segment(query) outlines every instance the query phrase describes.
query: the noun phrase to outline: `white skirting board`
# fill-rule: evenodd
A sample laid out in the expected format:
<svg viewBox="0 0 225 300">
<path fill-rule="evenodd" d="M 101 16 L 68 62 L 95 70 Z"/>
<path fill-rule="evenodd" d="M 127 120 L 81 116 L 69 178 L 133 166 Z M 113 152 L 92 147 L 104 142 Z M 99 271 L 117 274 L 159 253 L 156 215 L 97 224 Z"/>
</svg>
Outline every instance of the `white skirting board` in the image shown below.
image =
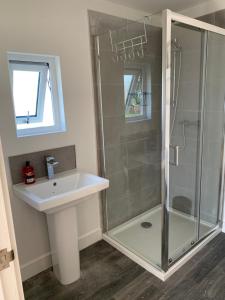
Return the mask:
<svg viewBox="0 0 225 300">
<path fill-rule="evenodd" d="M 51 258 L 51 254 L 52 253 L 48 252 L 22 265 L 21 266 L 21 272 L 22 280 L 24 281 L 49 268 L 52 264 Z"/>
<path fill-rule="evenodd" d="M 22 265 L 21 266 L 21 270 L 22 280 L 24 281 L 30 278 L 47 269 L 52 266 L 51 255 L 50 251 Z M 98 241 L 102 239 L 102 232 L 101 228 L 97 228 L 79 237 L 79 249 L 82 250 Z"/>
<path fill-rule="evenodd" d="M 225 234 L 225 220 L 223 220 L 222 232 L 224 232 Z"/>
<path fill-rule="evenodd" d="M 79 237 L 79 250 L 82 250 L 93 244 L 102 239 L 102 230 L 101 228 L 97 228 Z"/>
</svg>

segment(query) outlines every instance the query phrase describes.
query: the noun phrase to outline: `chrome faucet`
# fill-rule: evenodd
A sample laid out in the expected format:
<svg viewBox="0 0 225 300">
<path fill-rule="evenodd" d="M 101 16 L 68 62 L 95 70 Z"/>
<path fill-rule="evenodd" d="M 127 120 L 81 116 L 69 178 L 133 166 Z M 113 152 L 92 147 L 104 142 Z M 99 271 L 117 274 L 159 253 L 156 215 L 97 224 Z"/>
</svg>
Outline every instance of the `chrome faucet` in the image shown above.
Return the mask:
<svg viewBox="0 0 225 300">
<path fill-rule="evenodd" d="M 58 165 L 60 163 L 56 161 L 54 157 L 51 156 L 47 156 L 46 158 L 47 174 L 48 179 L 53 179 L 54 177 L 54 167 Z"/>
</svg>

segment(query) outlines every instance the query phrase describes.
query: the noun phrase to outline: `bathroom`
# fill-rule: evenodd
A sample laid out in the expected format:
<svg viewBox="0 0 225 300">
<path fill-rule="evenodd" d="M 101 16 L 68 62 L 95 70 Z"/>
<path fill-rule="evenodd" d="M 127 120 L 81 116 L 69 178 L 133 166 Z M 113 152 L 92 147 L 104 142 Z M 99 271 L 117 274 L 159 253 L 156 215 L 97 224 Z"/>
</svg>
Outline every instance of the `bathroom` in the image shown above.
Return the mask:
<svg viewBox="0 0 225 300">
<path fill-rule="evenodd" d="M 161 159 L 162 137 L 161 133 L 163 124 L 161 119 L 162 105 L 162 48 L 162 35 L 157 14 L 166 9 L 225 28 L 225 1 L 186 1 L 164 0 L 161 4 L 156 1 L 126 1 L 92 0 L 64 2 L 48 0 L 43 4 L 33 1 L 18 1 L 1 1 L 0 24 L 1 48 L 0 55 L 0 96 L 1 101 L 0 118 L 0 133 L 5 166 L 6 178 L 10 199 L 7 210 L 14 225 L 11 247 L 14 251 L 15 259 L 11 264 L 16 268 L 18 297 L 6 296 L 2 299 L 23 299 L 22 280 L 24 285 L 25 299 L 140 299 L 143 292 L 143 299 L 160 299 L 159 294 L 154 297 L 154 288 L 159 290 L 164 283 L 159 278 L 158 258 L 154 261 L 154 246 L 162 236 L 161 230 L 157 232 L 156 241 L 149 236 L 152 246 L 146 250 L 151 257 L 151 264 L 146 265 L 144 254 L 133 249 L 140 241 L 134 238 L 134 246 L 120 241 L 121 249 L 111 230 L 159 205 L 162 194 Z M 185 150 L 174 148 L 170 149 L 172 161 L 178 150 L 181 160 L 191 161 L 191 167 L 177 173 L 178 167 L 170 166 L 170 177 L 171 192 L 169 204 L 172 208 L 195 217 L 191 235 L 201 234 L 201 225 L 194 214 L 198 201 L 193 202 L 193 193 L 198 194 L 200 184 L 209 189 L 202 191 L 207 195 L 214 193 L 215 201 L 209 203 L 205 197 L 200 212 L 203 219 L 207 217 L 211 224 L 216 225 L 219 204 L 218 186 L 215 194 L 209 183 L 215 180 L 217 185 L 221 185 L 219 173 L 222 163 L 217 167 L 214 174 L 211 166 L 207 166 L 204 160 L 199 167 L 196 162 L 202 138 L 195 139 L 190 136 L 197 128 L 201 129 L 205 126 L 200 115 L 195 113 L 191 114 L 192 119 L 183 115 L 189 108 L 183 105 L 193 104 L 190 100 L 198 96 L 200 106 L 202 84 L 196 88 L 200 74 L 205 72 L 203 66 L 204 52 L 201 48 L 204 43 L 201 32 L 173 24 L 171 33 L 176 35 L 176 49 L 170 54 L 175 56 L 176 66 L 174 97 L 174 104 L 182 105 L 182 114 L 176 116 L 174 131 L 171 135 L 174 140 L 172 146 L 187 146 Z M 109 188 L 101 193 L 94 193 L 77 205 L 77 236 L 80 253 L 81 279 L 68 285 L 61 285 L 52 271 L 52 259 L 47 220 L 45 214 L 36 210 L 16 196 L 12 185 L 21 181 L 21 167 L 28 159 L 34 167 L 36 178 L 47 176 L 43 159 L 47 156 L 53 156 L 60 164 L 55 167 L 56 179 L 60 172 L 75 169 L 109 179 Z M 61 130 L 47 134 L 28 136 L 17 136 L 7 57 L 8 52 L 17 54 L 42 55 L 60 58 L 61 84 L 63 97 L 64 125 Z M 112 41 L 124 27 L 128 28 L 129 39 L 146 32 L 147 42 L 143 45 L 144 57 L 139 57 L 127 62 L 126 70 L 140 70 L 143 65 L 146 73 L 146 120 L 127 123 L 123 133 L 120 126 L 121 114 L 119 101 L 124 101 L 123 89 L 117 87 L 122 79 L 121 74 L 113 77 L 114 73 L 120 71 L 121 62 L 116 62 L 117 56 L 112 52 L 109 33 L 111 29 Z M 180 290 L 179 277 L 186 281 L 186 287 L 190 289 L 193 279 L 185 276 L 195 264 L 200 251 L 195 257 L 168 279 L 168 284 Z M 211 161 L 216 165 L 221 162 L 221 148 L 215 147 L 216 143 L 209 145 L 206 160 Z M 215 109 L 209 124 L 213 136 L 219 134 L 212 129 L 221 128 L 216 122 L 221 120 Z M 221 251 L 217 256 L 207 244 L 202 250 L 205 256 L 209 254 L 223 258 Z M 7 286 L 7 275 L 9 268 L 1 272 L 2 287 Z M 224 289 L 218 288 L 213 299 L 224 299 Z M 162 286 L 166 299 L 179 299 L 180 292 L 176 295 L 169 291 L 167 295 Z M 169 263 L 176 264 L 177 257 L 183 259 L 183 253 L 178 252 Z M 219 244 L 224 247 L 223 235 L 220 234 L 211 241 L 219 239 Z M 192 81 L 189 86 L 185 86 L 185 76 L 190 76 Z M 115 116 L 111 99 L 118 100 Z M 109 121 L 105 132 L 105 126 L 101 127 L 102 117 Z M 194 59 L 187 60 L 188 50 L 194 52 Z M 99 94 L 103 105 L 103 117 L 99 109 Z M 114 148 L 116 138 L 120 139 L 121 148 Z M 218 63 L 218 59 L 214 64 L 219 72 L 223 65 Z M 100 65 L 96 55 L 98 48 L 101 56 Z M 142 228 L 150 231 L 155 228 L 153 221 L 149 228 Z M 192 152 L 184 153 L 188 146 L 192 148 Z M 185 252 L 193 249 L 195 245 L 189 245 Z M 196 299 L 185 294 L 183 299 Z M 102 147 L 102 138 L 109 143 Z M 101 45 L 107 37 L 107 46 Z M 104 174 L 104 159 L 109 159 L 105 163 L 106 168 Z M 105 101 L 109 100 L 109 106 L 105 106 Z M 157 248 L 159 256 L 162 248 Z M 198 64 L 198 70 L 192 71 Z M 150 154 L 151 163 L 147 162 Z M 5 288 L 5 295 L 10 292 Z M 201 177 L 202 181 L 194 180 Z M 215 264 L 220 262 L 217 257 Z M 142 55 L 140 47 L 138 54 Z M 176 93 L 178 87 L 179 98 Z M 120 278 L 123 285 L 119 285 Z M 186 75 L 183 70 L 188 70 Z M 157 217 L 159 222 L 163 220 Z M 212 57 L 215 61 L 217 56 Z"/>
</svg>

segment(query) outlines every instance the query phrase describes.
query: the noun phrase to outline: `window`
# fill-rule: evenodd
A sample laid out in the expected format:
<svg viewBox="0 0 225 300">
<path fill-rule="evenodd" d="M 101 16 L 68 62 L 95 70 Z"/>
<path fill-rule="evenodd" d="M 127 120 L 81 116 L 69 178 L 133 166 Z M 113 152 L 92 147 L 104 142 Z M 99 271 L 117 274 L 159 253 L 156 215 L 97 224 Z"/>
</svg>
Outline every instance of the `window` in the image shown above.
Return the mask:
<svg viewBox="0 0 225 300">
<path fill-rule="evenodd" d="M 147 88 L 147 84 L 146 73 L 144 69 L 140 68 L 126 68 L 123 76 L 124 78 L 124 89 L 125 111 L 125 118 L 129 121 L 133 121 L 144 120 L 150 118 L 149 113 L 149 93 L 146 92 Z"/>
<path fill-rule="evenodd" d="M 17 135 L 18 137 L 36 135 L 56 132 L 65 131 L 65 122 L 63 102 L 61 79 L 60 73 L 59 58 L 52 56 L 36 55 L 12 53 L 8 53 L 10 79 L 12 91 Z"/>
</svg>

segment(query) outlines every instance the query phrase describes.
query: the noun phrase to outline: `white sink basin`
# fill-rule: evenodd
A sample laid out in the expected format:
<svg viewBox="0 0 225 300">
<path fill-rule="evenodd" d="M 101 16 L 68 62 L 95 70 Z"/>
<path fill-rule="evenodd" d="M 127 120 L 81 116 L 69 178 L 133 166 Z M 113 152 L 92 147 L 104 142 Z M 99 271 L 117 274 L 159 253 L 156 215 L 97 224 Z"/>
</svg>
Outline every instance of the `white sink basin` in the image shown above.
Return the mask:
<svg viewBox="0 0 225 300">
<path fill-rule="evenodd" d="M 17 197 L 23 200 L 36 209 L 43 212 L 50 213 L 54 212 L 59 209 L 61 210 L 64 206 L 75 205 L 81 202 L 85 197 L 108 188 L 109 184 L 108 180 L 104 178 L 75 170 L 64 172 L 56 175 L 54 179 L 49 180 L 45 178 L 40 179 L 35 183 L 31 185 L 19 184 L 13 186 L 14 192 Z"/>
<path fill-rule="evenodd" d="M 77 212 L 76 205 L 85 199 L 91 201 L 91 198 L 86 197 L 90 195 L 108 188 L 109 184 L 109 180 L 93 175 L 75 170 L 64 172 L 64 173 L 57 174 L 54 179 L 49 180 L 45 178 L 37 180 L 37 182 L 31 185 L 19 184 L 13 186 L 14 194 L 20 199 L 24 201 L 39 211 L 47 213 L 47 219 L 52 258 L 53 270 L 56 276 L 62 284 L 69 284 L 80 278 L 80 266 L 78 240 L 77 219 Z"/>
</svg>

